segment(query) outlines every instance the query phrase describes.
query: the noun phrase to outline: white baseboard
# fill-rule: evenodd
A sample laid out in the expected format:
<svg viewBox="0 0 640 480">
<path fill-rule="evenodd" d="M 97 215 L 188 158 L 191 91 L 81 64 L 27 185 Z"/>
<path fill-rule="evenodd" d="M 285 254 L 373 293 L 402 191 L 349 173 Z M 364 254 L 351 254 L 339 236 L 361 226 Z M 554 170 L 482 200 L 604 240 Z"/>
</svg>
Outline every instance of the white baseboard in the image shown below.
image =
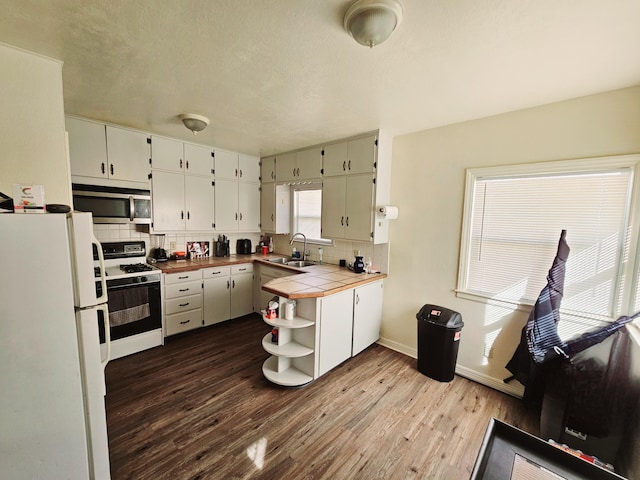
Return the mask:
<svg viewBox="0 0 640 480">
<path fill-rule="evenodd" d="M 510 383 L 506 383 L 501 379 L 496 379 L 485 374 L 460 365 L 456 365 L 455 373 L 461 376 L 473 381 L 510 395 L 518 398 L 522 398 L 524 391 L 524 387 L 518 382 L 514 380 Z M 397 342 L 381 337 L 377 343 L 387 348 L 417 359 L 417 349 L 408 347 Z"/>
</svg>

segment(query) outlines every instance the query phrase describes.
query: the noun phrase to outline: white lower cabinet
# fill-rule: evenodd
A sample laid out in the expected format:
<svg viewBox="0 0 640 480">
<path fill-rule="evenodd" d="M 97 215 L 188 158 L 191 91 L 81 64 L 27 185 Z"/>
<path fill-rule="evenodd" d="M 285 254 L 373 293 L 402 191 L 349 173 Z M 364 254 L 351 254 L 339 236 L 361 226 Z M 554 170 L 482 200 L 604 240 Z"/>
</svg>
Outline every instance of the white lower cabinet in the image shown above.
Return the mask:
<svg viewBox="0 0 640 480">
<path fill-rule="evenodd" d="M 221 267 L 208 268 L 202 270 L 203 280 L 203 297 L 204 295 L 203 309 L 204 325 L 210 325 L 230 319 L 230 301 L 231 283 L 230 274 L 231 270 L 229 266 L 223 266 Z"/>
<path fill-rule="evenodd" d="M 383 281 L 381 280 L 324 297 L 300 299 L 296 300 L 296 314 L 292 321 L 280 318 L 268 319 L 263 312 L 263 320 L 269 325 L 278 329 L 277 341 L 273 342 L 271 331 L 263 337 L 262 346 L 271 356 L 263 363 L 263 373 L 268 380 L 279 385 L 298 386 L 306 384 L 331 370 L 346 360 L 354 356 L 378 340 L 381 322 Z M 286 298 L 280 297 L 280 305 L 288 301 Z"/>
<path fill-rule="evenodd" d="M 170 274 L 164 274 L 164 306 L 163 310 L 164 316 L 165 336 L 172 335 L 201 327 L 202 323 L 202 285 L 200 272 L 190 272 Z"/>
<path fill-rule="evenodd" d="M 230 312 L 231 318 L 236 318 L 253 312 L 253 263 L 246 263 L 248 264 L 231 265 L 231 283 L 230 306 Z"/>
</svg>

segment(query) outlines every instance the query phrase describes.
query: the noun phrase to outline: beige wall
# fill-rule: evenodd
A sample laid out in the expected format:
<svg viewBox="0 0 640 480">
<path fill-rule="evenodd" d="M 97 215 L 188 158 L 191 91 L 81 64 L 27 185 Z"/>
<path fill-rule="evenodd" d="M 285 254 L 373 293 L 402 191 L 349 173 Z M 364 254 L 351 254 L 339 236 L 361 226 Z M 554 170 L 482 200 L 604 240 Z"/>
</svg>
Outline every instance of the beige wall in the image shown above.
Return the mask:
<svg viewBox="0 0 640 480">
<path fill-rule="evenodd" d="M 71 205 L 70 177 L 66 151 L 62 79 L 62 63 L 2 44 L 0 44 L 0 64 L 2 71 L 0 78 L 0 102 L 1 107 L 0 127 L 0 191 L 12 197 L 13 183 L 42 184 L 45 188 L 45 202 Z"/>
<path fill-rule="evenodd" d="M 415 357 L 417 349 L 416 314 L 423 304 L 437 304 L 460 312 L 465 322 L 458 359 L 458 372 L 492 386 L 518 395 L 522 388 L 505 387 L 501 380 L 510 374 L 504 368 L 519 340 L 520 331 L 527 317 L 527 312 L 516 312 L 455 297 L 462 218 L 465 172 L 466 168 L 592 157 L 640 152 L 640 86 L 524 110 L 396 137 L 393 144 L 391 203 L 400 207 L 400 217 L 390 224 L 390 275 L 386 282 L 381 343 Z M 485 343 L 494 344 L 493 358 L 483 357 Z"/>
</svg>

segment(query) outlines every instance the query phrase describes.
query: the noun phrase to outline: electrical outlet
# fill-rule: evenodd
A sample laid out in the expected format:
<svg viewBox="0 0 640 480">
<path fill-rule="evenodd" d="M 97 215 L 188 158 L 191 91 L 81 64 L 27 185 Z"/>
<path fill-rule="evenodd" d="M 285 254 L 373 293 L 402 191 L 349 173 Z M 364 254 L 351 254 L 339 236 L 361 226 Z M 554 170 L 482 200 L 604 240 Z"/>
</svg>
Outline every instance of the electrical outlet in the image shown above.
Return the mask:
<svg viewBox="0 0 640 480">
<path fill-rule="evenodd" d="M 176 243 L 175 241 L 171 241 L 170 244 L 170 248 L 173 252 L 176 248 Z"/>
</svg>

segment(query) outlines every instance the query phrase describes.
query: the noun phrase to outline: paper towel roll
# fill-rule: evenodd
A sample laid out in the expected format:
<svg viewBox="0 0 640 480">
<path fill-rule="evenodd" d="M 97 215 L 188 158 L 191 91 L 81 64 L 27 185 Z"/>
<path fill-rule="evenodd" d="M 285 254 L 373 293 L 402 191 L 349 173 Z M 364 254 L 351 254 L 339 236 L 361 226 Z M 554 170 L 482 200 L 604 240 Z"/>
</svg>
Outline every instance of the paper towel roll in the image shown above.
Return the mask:
<svg viewBox="0 0 640 480">
<path fill-rule="evenodd" d="M 397 219 L 399 214 L 398 207 L 394 206 L 381 206 L 383 207 L 379 207 L 379 212 L 386 217 L 386 219 L 390 220 Z"/>
</svg>

